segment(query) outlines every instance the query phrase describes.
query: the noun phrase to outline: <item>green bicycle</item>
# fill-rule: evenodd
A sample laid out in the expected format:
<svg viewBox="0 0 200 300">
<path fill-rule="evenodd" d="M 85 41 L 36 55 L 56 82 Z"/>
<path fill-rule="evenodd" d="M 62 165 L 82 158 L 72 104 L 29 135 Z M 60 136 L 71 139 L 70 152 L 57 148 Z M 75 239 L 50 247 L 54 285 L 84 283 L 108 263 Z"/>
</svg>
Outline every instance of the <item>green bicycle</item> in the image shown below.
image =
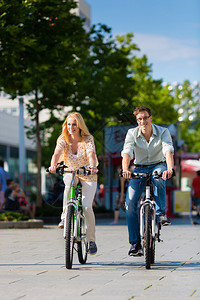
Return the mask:
<svg viewBox="0 0 200 300">
<path fill-rule="evenodd" d="M 85 264 L 87 260 L 88 247 L 88 243 L 86 237 L 86 221 L 85 217 L 83 213 L 82 200 L 82 188 L 80 180 L 76 186 L 75 181 L 75 175 L 77 174 L 90 175 L 90 171 L 83 167 L 78 170 L 64 170 L 68 167 L 64 165 L 57 166 L 56 172 L 62 175 L 66 173 L 72 173 L 72 178 L 70 190 L 70 196 L 67 202 L 67 213 L 65 214 L 64 225 L 64 230 L 63 234 L 65 241 L 65 264 L 67 269 L 71 269 L 73 262 L 73 255 L 74 249 L 78 254 L 78 259 L 81 264 Z"/>
</svg>

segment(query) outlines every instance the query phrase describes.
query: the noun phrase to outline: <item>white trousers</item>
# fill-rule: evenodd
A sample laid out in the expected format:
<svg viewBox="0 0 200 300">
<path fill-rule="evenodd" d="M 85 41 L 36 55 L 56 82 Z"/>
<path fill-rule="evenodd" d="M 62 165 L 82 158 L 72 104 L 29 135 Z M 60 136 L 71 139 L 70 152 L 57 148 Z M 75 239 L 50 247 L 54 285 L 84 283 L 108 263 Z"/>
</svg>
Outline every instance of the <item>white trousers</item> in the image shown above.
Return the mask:
<svg viewBox="0 0 200 300">
<path fill-rule="evenodd" d="M 88 242 L 93 241 L 95 241 L 95 218 L 92 206 L 97 187 L 97 182 L 92 182 L 80 180 L 80 181 L 82 185 L 82 201 L 83 211 L 86 219 L 87 229 L 86 237 Z M 63 212 L 61 216 L 61 219 L 65 218 L 65 217 L 67 210 L 67 200 L 69 199 L 70 193 L 70 189 L 72 178 L 72 174 L 64 174 L 63 179 L 65 186 L 64 194 L 63 199 Z M 78 181 L 76 177 L 76 185 Z"/>
</svg>

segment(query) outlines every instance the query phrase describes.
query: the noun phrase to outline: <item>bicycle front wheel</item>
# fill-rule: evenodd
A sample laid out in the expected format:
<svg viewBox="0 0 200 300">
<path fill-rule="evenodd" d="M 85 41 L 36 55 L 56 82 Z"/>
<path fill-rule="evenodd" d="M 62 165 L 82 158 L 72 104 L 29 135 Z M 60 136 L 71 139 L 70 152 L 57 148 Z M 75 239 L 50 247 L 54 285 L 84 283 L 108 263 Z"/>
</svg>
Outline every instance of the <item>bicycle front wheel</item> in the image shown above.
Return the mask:
<svg viewBox="0 0 200 300">
<path fill-rule="evenodd" d="M 151 249 L 151 264 L 154 264 L 155 262 L 155 239 L 152 238 Z"/>
<path fill-rule="evenodd" d="M 77 243 L 78 247 L 78 257 L 79 261 L 81 264 L 85 264 L 87 260 L 87 251 L 88 245 L 86 237 L 86 220 L 83 216 L 82 218 L 81 216 L 79 224 L 79 229 L 80 241 Z"/>
<path fill-rule="evenodd" d="M 67 270 L 72 268 L 73 257 L 74 241 L 74 208 L 71 204 L 68 208 L 67 214 L 66 227 L 66 233 L 65 250 L 65 260 Z"/>
<path fill-rule="evenodd" d="M 144 209 L 145 211 L 145 263 L 146 269 L 150 269 L 151 261 L 152 261 L 151 244 L 152 240 L 151 225 L 151 210 L 149 205 L 146 205 Z"/>
</svg>

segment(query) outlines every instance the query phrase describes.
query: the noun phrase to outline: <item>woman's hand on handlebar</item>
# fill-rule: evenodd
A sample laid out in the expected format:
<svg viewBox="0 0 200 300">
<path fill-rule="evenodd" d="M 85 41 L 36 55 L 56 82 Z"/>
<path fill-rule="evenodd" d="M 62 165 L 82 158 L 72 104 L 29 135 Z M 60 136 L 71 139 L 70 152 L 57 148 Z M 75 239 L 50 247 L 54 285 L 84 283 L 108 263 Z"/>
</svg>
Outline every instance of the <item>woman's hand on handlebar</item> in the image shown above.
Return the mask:
<svg viewBox="0 0 200 300">
<path fill-rule="evenodd" d="M 50 166 L 49 168 L 49 172 L 52 173 L 56 173 L 57 165 L 53 165 L 55 166 Z"/>
<path fill-rule="evenodd" d="M 91 173 L 91 175 L 93 175 L 97 174 L 99 170 L 95 167 L 89 167 L 89 169 Z"/>
</svg>

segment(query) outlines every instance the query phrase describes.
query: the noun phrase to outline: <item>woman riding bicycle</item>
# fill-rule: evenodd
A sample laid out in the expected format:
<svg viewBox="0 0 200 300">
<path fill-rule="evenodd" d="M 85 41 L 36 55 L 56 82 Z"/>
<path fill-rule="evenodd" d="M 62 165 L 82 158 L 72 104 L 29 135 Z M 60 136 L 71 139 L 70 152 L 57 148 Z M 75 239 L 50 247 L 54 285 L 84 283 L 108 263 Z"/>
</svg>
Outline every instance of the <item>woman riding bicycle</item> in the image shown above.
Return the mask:
<svg viewBox="0 0 200 300">
<path fill-rule="evenodd" d="M 89 167 L 91 175 L 83 176 L 85 175 L 76 175 L 76 181 L 80 180 L 82 187 L 82 203 L 87 225 L 87 231 L 86 235 L 89 246 L 89 254 L 96 254 L 97 248 L 95 241 L 95 218 L 92 206 L 93 200 L 96 192 L 97 184 L 97 176 L 98 168 L 97 170 L 98 161 L 96 155 L 95 147 L 93 138 L 88 129 L 80 113 L 76 112 L 72 112 L 67 117 L 62 126 L 62 134 L 58 138 L 54 153 L 51 160 L 51 165 L 49 169 L 50 173 L 56 173 L 56 167 L 59 162 L 64 160 L 64 164 L 68 166 L 68 170 L 76 170 L 83 166 Z M 69 194 L 72 177 L 72 174 L 64 174 L 63 179 L 65 186 L 63 201 L 63 211 L 61 217 L 61 221 L 58 226 L 62 229 L 64 226 L 64 220 L 66 213 L 67 205 L 67 201 L 69 198 Z"/>
<path fill-rule="evenodd" d="M 135 109 L 133 114 L 135 115 L 138 127 L 130 129 L 127 133 L 122 153 L 123 159 L 122 161 L 123 177 L 127 179 L 131 178 L 131 173 L 129 170 L 130 161 L 133 157 L 133 151 L 135 156 L 134 162 L 135 166 L 134 173 L 141 173 L 154 172 L 163 173 L 162 178 L 158 179 L 153 179 L 154 193 L 156 204 L 156 212 L 162 225 L 167 225 L 171 223 L 169 219 L 166 215 L 166 186 L 165 182 L 167 178 L 171 178 L 173 173 L 174 164 L 173 155 L 174 150 L 171 137 L 168 129 L 151 123 L 152 120 L 151 111 L 148 107 L 140 106 Z M 126 197 L 126 211 L 129 235 L 129 243 L 132 245 L 129 251 L 129 255 L 136 256 L 141 252 L 141 244 L 139 226 L 139 221 L 137 211 L 137 205 L 145 186 L 145 179 L 139 179 L 137 180 L 130 180 Z"/>
</svg>

